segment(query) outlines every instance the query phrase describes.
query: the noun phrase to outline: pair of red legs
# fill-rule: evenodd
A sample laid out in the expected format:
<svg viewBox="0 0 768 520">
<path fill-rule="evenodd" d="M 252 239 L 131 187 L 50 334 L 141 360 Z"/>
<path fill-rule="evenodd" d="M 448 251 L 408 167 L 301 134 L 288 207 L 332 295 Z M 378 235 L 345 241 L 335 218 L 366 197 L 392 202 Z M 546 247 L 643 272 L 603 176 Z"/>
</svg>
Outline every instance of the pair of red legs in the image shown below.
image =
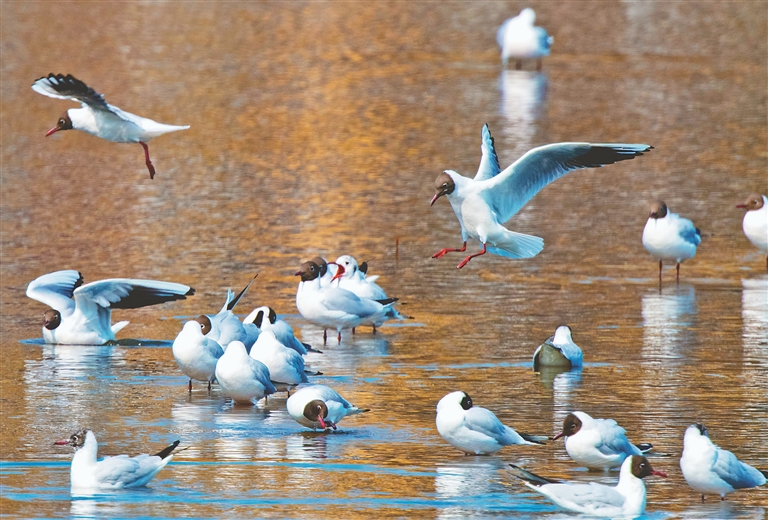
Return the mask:
<svg viewBox="0 0 768 520">
<path fill-rule="evenodd" d="M 676 265 L 676 281 L 679 283 L 680 264 L 679 261 Z M 662 260 L 660 260 L 659 263 L 659 281 L 661 285 L 662 275 Z"/>
<path fill-rule="evenodd" d="M 149 154 L 148 147 L 146 143 L 139 141 L 139 145 L 140 143 L 144 149 L 145 155 L 146 165 L 148 168 L 150 175 L 150 179 L 153 179 L 156 172 L 154 167 L 150 159 Z"/>
<path fill-rule="evenodd" d="M 327 345 L 327 330 L 324 329 L 323 337 L 324 343 L 324 345 Z M 342 332 L 338 331 L 337 340 L 338 343 L 342 342 L 341 341 L 341 333 Z"/>
<path fill-rule="evenodd" d="M 450 252 L 462 252 L 466 251 L 467 242 L 465 241 L 460 249 L 452 248 L 445 248 L 433 255 L 432 258 L 436 259 L 440 258 Z M 457 267 L 457 269 L 461 269 L 473 258 L 486 254 L 487 250 L 486 244 L 483 244 L 483 249 L 478 253 L 467 256 Z"/>
</svg>

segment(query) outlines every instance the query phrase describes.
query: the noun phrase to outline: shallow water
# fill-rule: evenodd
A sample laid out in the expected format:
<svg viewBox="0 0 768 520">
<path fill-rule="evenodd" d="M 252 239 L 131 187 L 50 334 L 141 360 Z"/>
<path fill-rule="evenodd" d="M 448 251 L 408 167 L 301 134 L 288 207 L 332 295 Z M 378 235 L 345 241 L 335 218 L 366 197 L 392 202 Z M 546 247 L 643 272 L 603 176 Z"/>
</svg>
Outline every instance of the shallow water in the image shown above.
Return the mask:
<svg viewBox="0 0 768 520">
<path fill-rule="evenodd" d="M 750 490 L 705 502 L 685 485 L 678 467 L 683 431 L 691 422 L 704 421 L 714 441 L 763 469 L 768 463 L 768 289 L 765 260 L 743 237 L 738 204 L 752 191 L 768 191 L 767 35 L 764 3 L 551 2 L 531 4 L 556 42 L 542 72 L 501 70 L 495 39 L 497 25 L 523 7 L 495 2 L 451 3 L 403 2 L 165 3 L 2 3 L 2 243 L 0 511 L 11 517 L 255 517 L 566 517 L 515 480 L 505 468 L 511 462 L 549 477 L 613 483 L 617 474 L 588 473 L 570 461 L 561 445 L 509 447 L 490 457 L 465 457 L 441 440 L 434 426 L 435 404 L 447 392 L 462 388 L 518 431 L 552 435 L 571 409 L 618 420 L 634 442 L 652 442 L 664 456 L 649 459 L 670 478 L 648 480 L 648 515 L 653 518 L 764 518 L 768 489 Z M 284 395 L 252 407 L 235 406 L 198 383 L 190 396 L 169 348 L 185 317 L 219 310 L 227 288 L 240 289 L 258 271 L 259 276 L 237 310 L 243 316 L 256 305 L 271 304 L 308 341 L 325 352 L 306 359 L 322 382 L 372 412 L 347 419 L 330 435 L 305 431 L 286 414 Z M 432 252 L 460 244 L 459 226 L 445 200 L 430 208 L 434 177 L 448 167 L 471 176 L 478 166 L 480 128 L 489 123 L 503 167 L 533 146 L 565 140 L 649 143 L 656 149 L 634 161 L 570 174 L 541 191 L 507 227 L 545 238 L 545 250 L 534 259 L 517 261 L 486 255 L 457 272 L 458 254 L 432 261 Z M 99 347 L 51 346 L 38 342 L 43 305 L 23 296 L 27 283 L 43 273 L 65 268 L 79 269 L 88 281 L 117 276 L 174 280 L 197 288 L 194 298 L 153 308 L 116 312 L 115 320 L 130 319 L 118 345 Z M 346 252 L 366 261 L 412 320 L 373 335 L 365 329 L 322 347 L 322 332 L 296 315 L 294 273 L 301 261 L 319 253 L 331 259 Z M 74 131 L 42 137 L 69 104 L 35 94 L 28 85 L 47 72 L 73 73 L 124 110 L 192 128 L 149 144 L 158 176 L 150 182 L 139 146 L 112 144 Z M 69 489 L 70 450 L 52 444 L 82 426 L 95 430 L 103 455 L 154 451 L 178 438 L 188 447 L 144 489 L 77 497 Z M 668 268 L 659 291 L 656 265 L 639 242 L 649 206 L 658 197 L 702 229 L 703 241 L 695 258 L 683 264 L 680 284 Z M 586 357 L 582 371 L 536 374 L 529 365 L 532 352 L 561 323 L 569 324 Z"/>
</svg>

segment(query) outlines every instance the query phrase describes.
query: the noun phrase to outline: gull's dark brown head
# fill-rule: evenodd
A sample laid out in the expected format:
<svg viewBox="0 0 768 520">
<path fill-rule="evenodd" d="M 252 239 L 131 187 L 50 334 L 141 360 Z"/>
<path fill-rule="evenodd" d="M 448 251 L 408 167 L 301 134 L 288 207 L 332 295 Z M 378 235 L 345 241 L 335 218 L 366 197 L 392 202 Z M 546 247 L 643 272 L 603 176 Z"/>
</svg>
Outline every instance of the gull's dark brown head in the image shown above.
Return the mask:
<svg viewBox="0 0 768 520">
<path fill-rule="evenodd" d="M 67 110 L 57 121 L 57 125 L 46 133 L 46 137 L 51 135 L 56 132 L 63 130 L 68 130 L 73 129 L 72 122 L 69 115 Z"/>
<path fill-rule="evenodd" d="M 328 409 L 326 403 L 321 400 L 316 399 L 309 402 L 306 405 L 303 413 L 304 417 L 313 422 L 319 422 L 322 428 L 326 428 L 326 423 L 324 419 L 328 416 Z"/>
<path fill-rule="evenodd" d="M 664 218 L 667 214 L 667 207 L 664 202 L 659 200 L 653 203 L 651 210 L 649 214 L 649 218 L 659 219 L 660 218 Z"/>
<path fill-rule="evenodd" d="M 737 208 L 746 209 L 747 211 L 758 210 L 763 207 L 764 203 L 762 195 L 755 193 L 751 193 L 748 197 L 744 203 L 736 206 Z"/>
<path fill-rule="evenodd" d="M 582 426 L 582 422 L 576 415 L 571 413 L 566 416 L 563 423 L 563 431 L 559 433 L 555 436 L 553 440 L 574 435 L 580 430 Z"/>
<path fill-rule="evenodd" d="M 631 471 L 634 476 L 641 479 L 647 476 L 654 475 L 666 478 L 667 474 L 661 471 L 655 470 L 651 466 L 648 460 L 644 456 L 632 455 Z"/>
<path fill-rule="evenodd" d="M 435 186 L 435 194 L 431 200 L 430 205 L 434 205 L 435 202 L 441 197 L 445 195 L 450 195 L 455 189 L 455 183 L 452 177 L 447 173 L 443 171 L 436 179 L 434 184 Z"/>
<path fill-rule="evenodd" d="M 86 438 L 87 430 L 83 429 L 71 435 L 69 439 L 65 439 L 54 442 L 55 445 L 68 445 L 73 447 L 77 449 L 81 448 L 84 444 Z"/>
<path fill-rule="evenodd" d="M 310 261 L 316 264 L 320 269 L 320 275 L 323 276 L 327 271 L 327 262 L 323 257 L 319 255 L 310 260 Z"/>
<path fill-rule="evenodd" d="M 315 262 L 311 261 L 306 262 L 302 263 L 300 270 L 295 273 L 296 276 L 301 276 L 301 281 L 308 281 L 316 279 L 321 276 L 321 269 Z"/>
<path fill-rule="evenodd" d="M 43 324 L 45 328 L 49 330 L 53 330 L 57 328 L 61 323 L 61 315 L 59 311 L 53 309 L 49 309 L 44 313 L 44 317 Z"/>
<path fill-rule="evenodd" d="M 197 321 L 201 327 L 201 331 L 203 335 L 207 335 L 211 331 L 212 327 L 211 321 L 208 316 L 204 315 L 200 315 L 193 321 Z"/>
</svg>

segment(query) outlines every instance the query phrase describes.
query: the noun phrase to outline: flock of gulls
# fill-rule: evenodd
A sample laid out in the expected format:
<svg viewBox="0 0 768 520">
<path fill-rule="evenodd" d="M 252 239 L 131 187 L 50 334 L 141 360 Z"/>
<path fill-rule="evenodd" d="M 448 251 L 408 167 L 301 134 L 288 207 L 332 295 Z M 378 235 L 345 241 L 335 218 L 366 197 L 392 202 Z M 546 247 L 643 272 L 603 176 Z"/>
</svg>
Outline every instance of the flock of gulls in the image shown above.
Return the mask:
<svg viewBox="0 0 768 520">
<path fill-rule="evenodd" d="M 230 290 L 220 311 L 185 322 L 171 349 L 181 371 L 189 378 L 189 392 L 194 381 L 218 384 L 223 394 L 239 403 L 253 403 L 278 392 L 287 392 L 286 410 L 300 425 L 313 429 L 334 430 L 344 417 L 369 411 L 351 404 L 329 386 L 308 383 L 311 376 L 321 375 L 306 368 L 304 356 L 321 352 L 297 339 L 291 327 L 268 306 L 256 308 L 241 322 L 232 311 L 251 283 L 237 295 Z M 642 515 L 645 509 L 646 493 L 643 477 L 667 475 L 652 468 L 645 455 L 653 446 L 629 442 L 624 429 L 611 419 L 595 419 L 580 410 L 566 416 L 562 432 L 553 437 L 524 435 L 501 423 L 493 412 L 476 405 L 464 391 L 455 391 L 438 400 L 436 428 L 446 442 L 467 454 L 487 455 L 513 444 L 543 444 L 563 437 L 567 454 L 580 466 L 597 470 L 620 468 L 618 485 L 558 483 L 511 464 L 512 471 L 527 486 L 566 510 L 608 517 Z M 599 167 L 639 157 L 653 148 L 645 144 L 559 142 L 532 149 L 502 171 L 490 131 L 486 124 L 481 132 L 481 163 L 473 179 L 448 169 L 437 177 L 432 205 L 443 196 L 449 201 L 460 223 L 463 246 L 435 252 L 433 258 L 466 250 L 469 238 L 480 242 L 481 250 L 464 258 L 456 267 L 463 268 L 471 259 L 489 253 L 511 258 L 531 258 L 543 250 L 543 239 L 508 230 L 503 225 L 545 186 L 573 170 Z M 111 323 L 112 310 L 137 308 L 186 298 L 196 292 L 190 286 L 166 281 L 116 278 L 87 283 L 77 270 L 63 270 L 41 276 L 28 284 L 27 295 L 51 307 L 44 314 L 42 337 L 49 344 L 101 345 L 115 340 L 115 334 L 129 322 Z M 344 254 L 331 263 L 320 257 L 302 263 L 295 276 L 300 277 L 295 304 L 302 317 L 325 330 L 336 331 L 338 343 L 344 331 L 368 325 L 375 330 L 387 321 L 409 319 L 395 308 L 398 299 L 388 297 L 364 263 L 360 264 L 351 256 Z M 32 89 L 46 96 L 77 101 L 83 107 L 67 110 L 46 135 L 69 129 L 81 130 L 110 141 L 142 144 L 151 179 L 156 175 L 146 143 L 155 136 L 190 128 L 158 123 L 109 105 L 102 96 L 72 75 L 50 74 L 33 82 Z M 146 485 L 178 452 L 179 440 L 153 455 L 97 457 L 97 441 L 92 431 L 82 430 L 57 443 L 76 448 L 71 467 L 72 489 L 117 489 Z M 768 472 L 760 471 L 713 444 L 703 424 L 687 427 L 680 466 L 685 480 L 698 493 L 721 495 L 765 484 Z M 658 263 L 660 283 L 663 261 L 676 263 L 678 281 L 680 263 L 694 256 L 702 234 L 689 220 L 672 213 L 663 201 L 653 203 L 641 242 Z M 520 70 L 523 60 L 536 59 L 538 70 L 553 41 L 543 28 L 534 26 L 535 12 L 528 7 L 502 25 L 496 34 L 505 68 L 511 58 Z M 567 326 L 562 326 L 534 352 L 533 366 L 580 367 L 584 357 Z M 768 254 L 768 197 L 754 193 L 736 207 L 745 209 L 743 232 L 754 245 Z"/>
</svg>

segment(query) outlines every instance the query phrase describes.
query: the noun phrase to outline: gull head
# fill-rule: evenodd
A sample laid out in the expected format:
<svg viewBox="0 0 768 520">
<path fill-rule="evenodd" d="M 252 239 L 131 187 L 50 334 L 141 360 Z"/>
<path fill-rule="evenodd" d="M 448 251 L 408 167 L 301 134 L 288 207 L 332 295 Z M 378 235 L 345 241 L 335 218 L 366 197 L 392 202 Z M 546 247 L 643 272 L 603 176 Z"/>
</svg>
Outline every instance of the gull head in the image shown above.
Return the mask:
<svg viewBox="0 0 768 520">
<path fill-rule="evenodd" d="M 575 435 L 582 427 L 582 423 L 581 419 L 574 414 L 570 413 L 565 417 L 563 425 L 563 431 L 554 436 L 553 440 L 556 440 L 562 437 L 566 437 Z"/>
<path fill-rule="evenodd" d="M 308 281 L 316 279 L 321 276 L 321 268 L 317 264 L 312 261 L 308 261 L 303 263 L 302 264 L 300 270 L 295 273 L 296 276 L 300 276 L 302 281 Z"/>
<path fill-rule="evenodd" d="M 67 111 L 57 120 L 57 125 L 46 133 L 46 137 L 52 135 L 52 134 L 61 130 L 68 130 L 73 129 L 72 121 L 69 115 L 69 111 Z"/>
<path fill-rule="evenodd" d="M 667 213 L 667 205 L 662 201 L 660 200 L 653 203 L 651 207 L 651 210 L 649 214 L 649 218 L 659 219 L 666 217 Z"/>
<path fill-rule="evenodd" d="M 77 449 L 81 448 L 84 444 L 86 439 L 87 430 L 83 429 L 71 435 L 69 439 L 65 439 L 59 440 L 54 442 L 54 445 L 68 445 L 73 447 Z"/>
<path fill-rule="evenodd" d="M 328 409 L 326 403 L 318 398 L 307 403 L 303 413 L 304 417 L 313 422 L 318 422 L 324 429 L 331 425 L 330 423 L 326 423 L 325 419 L 328 415 Z"/>
<path fill-rule="evenodd" d="M 54 309 L 48 309 L 44 314 L 43 326 L 49 330 L 54 330 L 60 325 L 61 321 L 61 316 L 60 312 Z"/>
<path fill-rule="evenodd" d="M 748 197 L 744 203 L 736 206 L 737 208 L 746 209 L 747 211 L 758 210 L 762 208 L 764 204 L 762 195 L 755 193 L 751 193 Z"/>
<path fill-rule="evenodd" d="M 454 191 L 456 187 L 454 179 L 449 173 L 449 171 L 444 171 L 435 179 L 435 194 L 431 200 L 431 206 L 441 197 L 445 195 L 450 195 Z"/>
<path fill-rule="evenodd" d="M 193 320 L 200 324 L 202 334 L 206 335 L 212 330 L 212 325 L 209 317 L 205 315 L 201 315 Z"/>
<path fill-rule="evenodd" d="M 631 458 L 631 472 L 636 478 L 641 479 L 647 476 L 654 475 L 664 478 L 666 478 L 667 474 L 661 471 L 655 470 L 652 468 L 648 460 L 643 456 L 633 455 Z"/>
</svg>

